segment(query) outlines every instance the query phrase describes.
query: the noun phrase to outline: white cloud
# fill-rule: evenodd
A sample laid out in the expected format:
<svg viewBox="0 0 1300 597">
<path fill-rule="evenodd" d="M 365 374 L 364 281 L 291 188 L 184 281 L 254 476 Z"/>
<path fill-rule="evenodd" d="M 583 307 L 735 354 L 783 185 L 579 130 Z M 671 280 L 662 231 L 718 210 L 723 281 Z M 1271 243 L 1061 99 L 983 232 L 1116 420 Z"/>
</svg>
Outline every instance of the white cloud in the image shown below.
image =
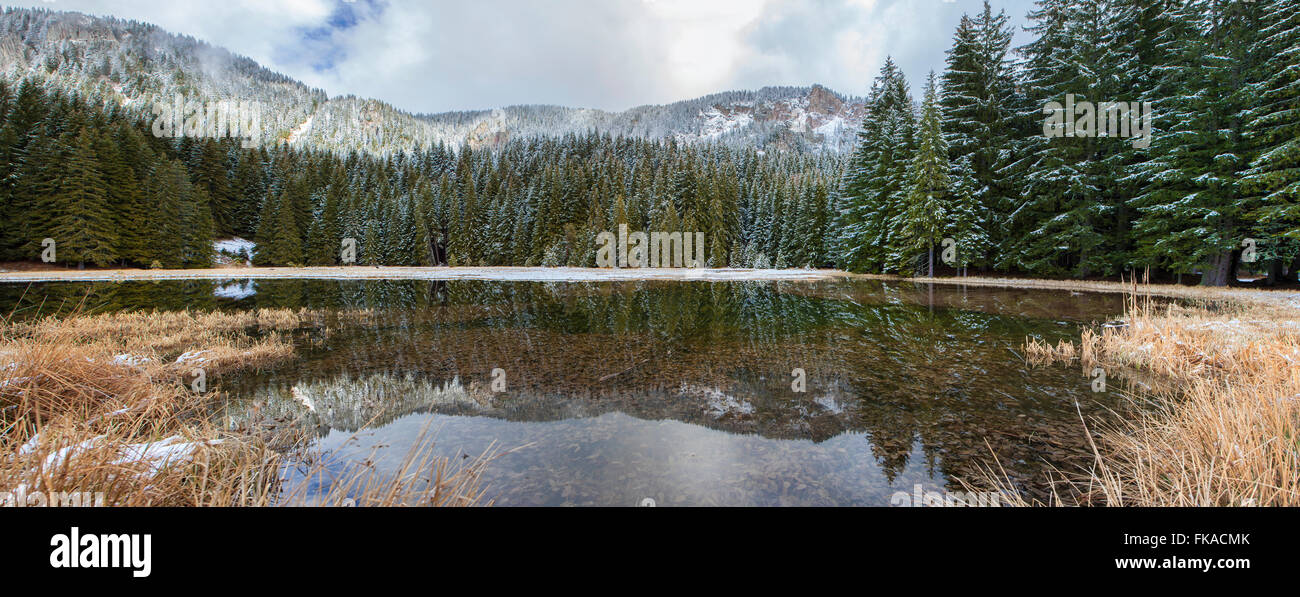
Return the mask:
<svg viewBox="0 0 1300 597">
<path fill-rule="evenodd" d="M 404 109 L 421 112 L 484 108 L 523 103 L 545 103 L 613 109 L 685 99 L 723 90 L 820 83 L 849 94 L 863 95 L 886 55 L 893 55 L 917 87 L 929 69 L 941 70 L 953 29 L 962 12 L 977 13 L 983 6 L 975 0 L 563 0 L 358 0 L 349 4 L 339 0 L 177 0 L 59 0 L 53 3 L 29 0 L 18 5 L 105 14 L 145 21 L 222 46 L 334 95 L 349 94 L 382 99 Z M 998 2 L 1020 24 L 1032 0 Z"/>
</svg>

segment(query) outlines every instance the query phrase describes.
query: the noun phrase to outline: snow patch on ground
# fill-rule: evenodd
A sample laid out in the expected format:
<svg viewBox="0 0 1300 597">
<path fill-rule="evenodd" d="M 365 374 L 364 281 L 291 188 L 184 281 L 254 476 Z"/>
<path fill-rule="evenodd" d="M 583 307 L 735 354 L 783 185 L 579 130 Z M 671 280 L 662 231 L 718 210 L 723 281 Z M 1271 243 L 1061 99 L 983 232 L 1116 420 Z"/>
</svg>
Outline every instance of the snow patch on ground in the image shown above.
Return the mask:
<svg viewBox="0 0 1300 597">
<path fill-rule="evenodd" d="M 209 350 L 198 350 L 196 351 L 190 351 L 181 355 L 176 359 L 175 363 L 180 364 L 184 364 L 188 363 L 199 364 L 205 363 L 209 359 L 199 356 L 213 351 Z"/>
<path fill-rule="evenodd" d="M 116 465 L 144 464 L 148 466 L 147 475 L 152 476 L 169 466 L 189 461 L 198 447 L 202 445 L 219 445 L 223 440 L 213 440 L 202 442 L 188 442 L 176 435 L 155 442 L 125 445 L 121 447 L 119 456 L 111 462 Z M 44 468 L 48 470 L 60 467 L 77 454 L 93 450 L 99 446 L 105 436 L 102 435 L 75 445 L 63 448 L 49 455 L 44 462 Z M 35 450 L 40 436 L 36 435 L 19 449 L 19 454 L 28 454 Z"/>
<path fill-rule="evenodd" d="M 1208 321 L 1186 324 L 1186 327 L 1190 329 L 1213 328 L 1218 329 L 1234 329 L 1251 327 L 1256 326 L 1274 326 L 1295 327 L 1300 326 L 1300 321 L 1290 320 L 1271 321 L 1257 320 L 1242 321 L 1235 319 L 1225 321 Z"/>
<path fill-rule="evenodd" d="M 138 367 L 151 362 L 150 358 L 143 356 L 127 354 L 121 354 L 113 356 L 113 361 L 115 364 Z"/>
<path fill-rule="evenodd" d="M 238 237 L 230 239 L 214 241 L 214 250 L 218 253 L 245 260 L 245 262 L 251 265 L 251 261 L 256 253 L 256 243 Z"/>
<path fill-rule="evenodd" d="M 292 131 L 288 138 L 288 142 L 291 144 L 295 143 L 301 138 L 310 132 L 312 128 L 314 119 L 314 115 L 307 118 L 307 119 Z"/>
<path fill-rule="evenodd" d="M 0 379 L 0 389 L 11 384 L 17 386 L 29 382 L 34 378 L 28 377 L 19 377 L 15 378 Z"/>
</svg>

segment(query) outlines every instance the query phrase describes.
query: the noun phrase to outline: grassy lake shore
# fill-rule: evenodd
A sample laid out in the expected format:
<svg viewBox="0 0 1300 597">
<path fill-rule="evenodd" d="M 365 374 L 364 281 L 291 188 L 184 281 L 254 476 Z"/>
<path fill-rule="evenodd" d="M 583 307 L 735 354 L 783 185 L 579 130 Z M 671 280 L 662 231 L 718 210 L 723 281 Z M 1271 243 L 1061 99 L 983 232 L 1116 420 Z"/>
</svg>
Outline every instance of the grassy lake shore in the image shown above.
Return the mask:
<svg viewBox="0 0 1300 597">
<path fill-rule="evenodd" d="M 1222 301 L 1216 306 L 1155 306 L 1145 286 L 1131 294 L 1122 320 L 1083 330 L 1081 342 L 1052 345 L 1029 338 L 1024 349 L 1029 365 L 1073 364 L 1081 366 L 1085 375 L 1123 373 L 1141 386 L 1129 393 L 1144 406 L 1141 418 L 1094 431 L 1096 438 L 1094 467 L 1081 473 L 1063 470 L 1055 503 L 1129 506 L 1300 506 L 1300 368 L 1300 314 L 1290 293 L 1211 289 L 1189 292 L 1182 297 Z"/>
<path fill-rule="evenodd" d="M 249 421 L 239 426 L 222 425 L 225 395 L 208 391 L 200 378 L 265 366 L 294 356 L 294 347 L 287 334 L 304 326 L 325 325 L 320 313 L 307 310 L 261 309 L 237 313 L 141 312 L 47 317 L 27 322 L 0 321 L 0 490 L 12 495 L 98 494 L 96 503 L 113 506 L 423 505 L 476 505 L 484 502 L 477 475 L 490 456 L 456 465 L 431 455 L 431 441 L 417 441 L 396 475 L 381 475 L 360 465 L 326 472 L 296 422 L 282 418 Z M 286 484 L 281 473 L 287 465 L 305 471 L 300 483 Z M 309 486 L 327 473 L 332 481 L 324 494 L 309 495 Z M 364 311 L 349 316 L 366 318 Z"/>
<path fill-rule="evenodd" d="M 833 270 L 606 270 L 574 268 L 335 268 L 230 268 L 206 270 L 41 270 L 0 272 L 0 282 L 259 278 L 523 280 L 530 281 L 875 279 L 911 283 L 1128 293 L 1128 307 L 1116 323 L 1083 329 L 1081 342 L 1051 346 L 1028 339 L 1024 352 L 1027 366 L 1080 366 L 1086 375 L 1097 368 L 1141 381 L 1131 396 L 1142 403 L 1144 417 L 1092 431 L 1096 460 L 1088 471 L 1062 471 L 1051 505 L 1300 505 L 1300 346 L 1300 291 L 998 278 L 905 278 L 851 274 Z M 295 438 L 263 428 L 225 429 L 212 423 L 220 397 L 190 391 L 188 378 L 199 365 L 211 372 L 254 368 L 294 356 L 287 332 L 319 323 L 321 313 L 280 309 L 229 313 L 121 313 L 0 323 L 0 455 L 0 485 L 36 491 L 106 491 L 107 503 L 121 505 L 267 505 L 285 503 L 298 489 L 282 487 L 277 473 L 300 445 Z M 335 504 L 358 496 L 373 504 L 481 504 L 477 475 L 484 463 L 453 468 L 425 452 L 414 453 L 398 478 L 368 478 L 363 471 L 321 501 Z M 1153 306 L 1152 295 L 1206 302 L 1203 306 Z M 996 484 L 996 463 L 991 463 L 989 480 Z"/>
</svg>

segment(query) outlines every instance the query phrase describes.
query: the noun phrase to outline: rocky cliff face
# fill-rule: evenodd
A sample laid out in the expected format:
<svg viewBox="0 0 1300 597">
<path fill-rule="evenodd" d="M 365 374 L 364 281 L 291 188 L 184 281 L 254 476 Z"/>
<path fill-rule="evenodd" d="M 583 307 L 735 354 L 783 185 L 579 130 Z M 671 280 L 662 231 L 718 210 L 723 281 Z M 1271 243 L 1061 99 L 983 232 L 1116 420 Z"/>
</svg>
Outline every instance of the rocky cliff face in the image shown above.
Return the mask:
<svg viewBox="0 0 1300 597">
<path fill-rule="evenodd" d="M 0 16 L 0 71 L 8 81 L 34 78 L 88 95 L 96 95 L 151 116 L 151 107 L 160 100 L 170 103 L 177 94 L 196 102 L 231 100 L 259 103 L 263 135 L 259 141 L 330 150 L 383 153 L 440 143 L 456 146 L 496 147 L 511 139 L 595 131 L 624 136 L 675 140 L 685 143 L 713 142 L 771 150 L 844 152 L 851 150 L 864 112 L 861 100 L 842 96 L 826 88 L 769 87 L 756 91 L 732 91 L 666 105 L 639 107 L 620 112 L 551 106 L 518 106 L 482 111 L 413 116 L 380 101 L 349 97 L 329 98 L 326 93 L 264 68 L 250 60 L 186 36 L 174 35 L 148 24 L 80 14 L 27 9 L 6 9 Z"/>
</svg>

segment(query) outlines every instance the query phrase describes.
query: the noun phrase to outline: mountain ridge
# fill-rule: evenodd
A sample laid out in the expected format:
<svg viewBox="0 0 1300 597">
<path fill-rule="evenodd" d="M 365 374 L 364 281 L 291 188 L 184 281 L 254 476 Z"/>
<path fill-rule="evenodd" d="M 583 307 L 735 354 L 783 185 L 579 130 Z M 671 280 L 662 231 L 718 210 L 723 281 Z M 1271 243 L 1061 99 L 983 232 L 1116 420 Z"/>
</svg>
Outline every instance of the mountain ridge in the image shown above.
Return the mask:
<svg viewBox="0 0 1300 597">
<path fill-rule="evenodd" d="M 491 109 L 428 114 L 407 112 L 380 100 L 349 95 L 333 96 L 218 46 L 144 22 L 42 9 L 6 8 L 0 15 L 0 71 L 11 80 L 32 77 L 139 110 L 178 95 L 201 102 L 238 99 L 261 102 L 262 143 L 287 143 L 295 147 L 381 154 L 436 144 L 477 148 L 498 146 L 510 139 L 595 132 L 687 143 L 715 142 L 761 149 L 841 153 L 852 150 L 865 109 L 862 100 L 816 85 L 805 87 L 766 87 L 753 91 L 727 91 L 667 104 L 638 106 L 621 112 L 548 105 L 520 105 Z"/>
</svg>

